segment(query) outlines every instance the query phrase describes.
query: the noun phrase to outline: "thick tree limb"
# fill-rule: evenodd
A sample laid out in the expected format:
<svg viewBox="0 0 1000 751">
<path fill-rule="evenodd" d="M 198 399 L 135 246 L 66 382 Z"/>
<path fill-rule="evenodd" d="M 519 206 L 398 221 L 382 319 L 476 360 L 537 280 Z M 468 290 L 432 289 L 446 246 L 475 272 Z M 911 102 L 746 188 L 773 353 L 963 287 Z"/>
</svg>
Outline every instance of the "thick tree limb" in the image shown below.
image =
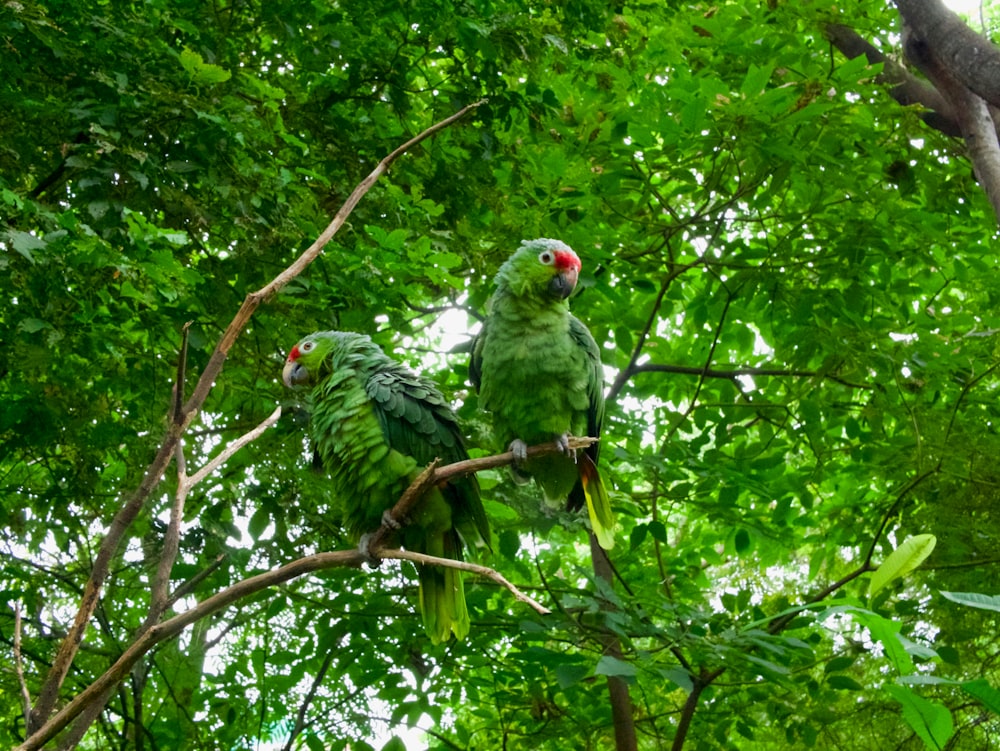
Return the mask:
<svg viewBox="0 0 1000 751">
<path fill-rule="evenodd" d="M 883 64 L 883 70 L 876 80 L 893 85 L 888 94 L 903 106 L 918 104 L 929 110 L 921 115 L 926 124 L 952 137 L 960 137 L 961 131 L 951 103 L 935 88 L 912 74 L 892 58 L 888 57 L 849 27 L 839 24 L 829 24 L 823 29 L 827 39 L 849 59 L 864 55 L 870 64 Z"/>
<path fill-rule="evenodd" d="M 960 18 L 936 0 L 896 0 L 904 26 L 904 46 L 908 59 L 918 66 L 952 107 L 977 178 L 991 203 L 995 216 L 1000 220 L 1000 142 L 987 102 L 1000 107 L 1000 50 L 964 24 Z"/>
<path fill-rule="evenodd" d="M 620 676 L 609 675 L 606 679 L 614 729 L 616 751 L 637 751 L 638 747 L 634 718 L 634 710 L 628 683 Z M 606 552 L 601 547 L 595 535 L 591 532 L 590 537 L 591 558 L 595 576 L 606 582 L 609 587 L 613 586 L 614 571 Z M 621 644 L 619 638 L 609 631 L 602 638 L 605 654 L 618 659 L 622 658 Z"/>
<path fill-rule="evenodd" d="M 112 562 L 126 533 L 163 475 L 183 434 L 199 412 L 221 370 L 230 350 L 258 307 L 308 267 L 342 226 L 360 200 L 398 157 L 409 149 L 449 126 L 484 102 L 480 101 L 433 125 L 389 154 L 354 190 L 323 233 L 286 269 L 261 289 L 248 294 L 239 310 L 224 332 L 190 397 L 183 405 L 179 414 L 175 410 L 161 445 L 138 487 L 126 497 L 112 521 L 98 551 L 74 621 L 60 647 L 40 691 L 34 708 L 26 720 L 29 734 L 46 723 L 56 705 L 63 682 L 75 657 L 95 609 Z"/>
<path fill-rule="evenodd" d="M 973 30 L 957 15 L 938 0 L 894 0 L 904 22 L 915 42 L 928 48 L 940 63 L 962 86 L 995 106 L 1000 107 L 1000 50 L 986 38 Z"/>
</svg>

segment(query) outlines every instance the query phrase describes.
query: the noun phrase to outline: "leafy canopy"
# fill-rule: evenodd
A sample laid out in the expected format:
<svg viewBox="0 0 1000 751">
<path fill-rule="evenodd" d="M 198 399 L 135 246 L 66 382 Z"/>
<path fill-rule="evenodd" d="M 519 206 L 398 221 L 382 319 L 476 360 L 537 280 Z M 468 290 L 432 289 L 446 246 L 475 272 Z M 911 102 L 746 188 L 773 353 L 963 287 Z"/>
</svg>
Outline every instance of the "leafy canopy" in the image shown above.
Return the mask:
<svg viewBox="0 0 1000 751">
<path fill-rule="evenodd" d="M 183 329 L 188 322 L 187 390 L 241 302 L 304 249 L 378 160 L 431 123 L 484 96 L 489 103 L 405 156 L 368 194 L 322 257 L 259 311 L 237 341 L 185 445 L 194 466 L 283 404 L 281 423 L 228 462 L 188 498 L 171 583 L 179 611 L 238 581 L 312 552 L 345 547 L 335 503 L 307 466 L 302 415 L 278 378 L 286 350 L 306 332 L 331 328 L 361 331 L 436 379 L 454 401 L 478 452 L 490 446 L 461 352 L 443 351 L 442 327 L 482 316 L 495 270 L 524 237 L 560 237 L 584 258 L 582 288 L 572 307 L 602 344 L 609 389 L 601 463 L 621 526 L 613 558 L 620 580 L 613 589 L 592 578 L 582 519 L 543 513 L 531 489 L 515 489 L 500 471 L 480 476 L 498 548 L 488 563 L 555 610 L 543 619 L 488 581 L 465 578 L 473 631 L 465 642 L 433 647 L 421 633 L 412 579 L 387 563 L 376 571 L 332 570 L 253 595 L 154 650 L 114 695 L 82 747 L 221 748 L 291 743 L 293 748 L 375 748 L 417 726 L 431 748 L 610 748 L 613 726 L 602 677 L 623 677 L 632 693 L 641 748 L 671 745 L 689 694 L 700 692 L 685 744 L 695 749 L 983 747 L 999 730 L 996 610 L 999 282 L 993 217 L 957 142 L 923 125 L 917 110 L 894 103 L 863 58 L 847 61 L 824 40 L 825 23 L 847 23 L 888 50 L 897 43 L 894 11 L 883 3 L 592 3 L 470 2 L 62 3 L 23 1 L 0 7 L 0 424 L 3 600 L 20 604 L 24 684 L 34 698 L 74 613 L 98 546 L 122 498 L 138 486 L 166 428 Z M 62 695 L 73 697 L 120 655 L 144 621 L 177 480 L 170 471 L 128 533 Z M 0 739 L 11 746 L 25 733 L 18 675 L 3 670 Z M 13 665 L 15 609 L 0 610 L 4 664 Z M 621 640 L 621 657 L 603 653 L 607 633 Z"/>
</svg>

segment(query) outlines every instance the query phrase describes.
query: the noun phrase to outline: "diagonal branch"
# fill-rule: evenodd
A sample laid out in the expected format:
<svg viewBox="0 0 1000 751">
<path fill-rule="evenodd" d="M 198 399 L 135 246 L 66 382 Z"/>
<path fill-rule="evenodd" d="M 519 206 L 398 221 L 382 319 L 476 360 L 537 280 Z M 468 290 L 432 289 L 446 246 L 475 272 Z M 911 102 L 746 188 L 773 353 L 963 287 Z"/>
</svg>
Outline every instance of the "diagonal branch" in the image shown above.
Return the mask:
<svg viewBox="0 0 1000 751">
<path fill-rule="evenodd" d="M 222 368 L 231 348 L 257 308 L 309 266 L 343 225 L 359 201 L 399 157 L 409 149 L 451 125 L 485 102 L 480 101 L 431 126 L 389 154 L 375 168 L 354 190 L 322 234 L 286 269 L 261 289 L 248 294 L 236 315 L 224 332 L 199 379 L 191 396 L 182 406 L 179 414 L 174 413 L 160 447 L 138 487 L 124 499 L 118 512 L 112 520 L 98 551 L 75 618 L 54 659 L 26 725 L 29 734 L 46 723 L 57 703 L 60 690 L 76 655 L 109 573 L 111 564 L 128 530 L 161 478 L 173 456 L 181 437 L 199 412 Z"/>
<path fill-rule="evenodd" d="M 276 569 L 243 580 L 209 597 L 188 610 L 152 626 L 138 635 L 122 654 L 105 672 L 35 730 L 13 751 L 37 751 L 92 705 L 106 700 L 120 681 L 124 679 L 141 658 L 157 645 L 178 635 L 188 626 L 256 593 L 313 572 L 341 567 L 360 567 L 369 560 L 368 556 L 355 549 L 320 553 L 300 558 Z M 544 614 L 550 611 L 523 593 L 495 570 L 461 561 L 425 556 L 411 552 L 380 547 L 376 540 L 384 540 L 393 530 L 384 523 L 371 539 L 369 552 L 388 558 L 404 559 L 424 564 L 450 567 L 483 575 L 507 588 L 516 598 Z M 440 481 L 450 477 L 470 474 L 476 471 L 508 465 L 515 460 L 512 451 L 499 455 L 464 461 L 431 470 L 431 474 Z M 402 518 L 419 497 L 407 490 L 391 512 Z M 562 452 L 559 444 L 553 442 L 528 448 L 528 456 Z M 592 445 L 594 438 L 570 438 L 570 448 L 580 448 Z M 426 471 L 413 481 L 429 488 Z"/>
<path fill-rule="evenodd" d="M 850 27 L 840 24 L 828 24 L 823 31 L 828 40 L 850 60 L 863 55 L 871 65 L 883 64 L 882 72 L 875 78 L 879 82 L 893 85 L 888 94 L 903 106 L 918 104 L 927 109 L 921 116 L 926 124 L 947 135 L 955 137 L 962 135 L 952 104 L 936 88 L 912 74 L 904 67 L 863 38 Z"/>
<path fill-rule="evenodd" d="M 464 561 L 438 557 L 400 549 L 391 549 L 383 548 L 372 552 L 380 558 L 406 560 L 423 565 L 435 565 L 447 568 L 452 568 L 471 573 L 487 578 L 506 588 L 518 600 L 528 605 L 541 615 L 551 614 L 550 610 L 519 590 L 501 574 L 492 568 Z"/>
</svg>

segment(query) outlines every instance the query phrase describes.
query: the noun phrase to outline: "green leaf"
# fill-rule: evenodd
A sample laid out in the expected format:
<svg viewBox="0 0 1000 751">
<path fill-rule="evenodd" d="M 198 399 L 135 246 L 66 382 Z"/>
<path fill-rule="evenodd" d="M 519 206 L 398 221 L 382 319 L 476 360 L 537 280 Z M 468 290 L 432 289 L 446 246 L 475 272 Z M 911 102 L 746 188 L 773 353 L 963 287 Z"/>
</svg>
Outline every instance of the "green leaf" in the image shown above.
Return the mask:
<svg viewBox="0 0 1000 751">
<path fill-rule="evenodd" d="M 901 705 L 904 720 L 923 742 L 926 748 L 938 751 L 943 750 L 954 732 L 954 725 L 951 713 L 944 705 L 924 699 L 903 686 L 888 684 L 884 689 Z"/>
<path fill-rule="evenodd" d="M 951 592 L 941 591 L 942 596 L 956 603 L 970 607 L 1000 612 L 1000 596 L 992 596 L 979 593 L 969 592 Z"/>
<path fill-rule="evenodd" d="M 827 683 L 833 688 L 838 690 L 861 691 L 865 687 L 849 676 L 841 675 L 831 675 L 827 677 Z"/>
<path fill-rule="evenodd" d="M 873 574 L 869 584 L 869 597 L 873 596 L 890 582 L 896 579 L 901 578 L 921 564 L 932 552 L 936 544 L 936 538 L 929 534 L 922 534 L 907 538 L 897 549 L 892 552 Z"/>
<path fill-rule="evenodd" d="M 21 320 L 18 325 L 18 330 L 28 333 L 34 333 L 47 328 L 51 328 L 51 325 L 45 321 L 34 318 L 27 318 Z"/>
<path fill-rule="evenodd" d="M 634 550 L 639 547 L 646 537 L 648 532 L 648 525 L 644 524 L 638 524 L 631 530 L 630 537 L 630 548 Z"/>
<path fill-rule="evenodd" d="M 557 666 L 554 671 L 560 688 L 565 689 L 577 683 L 581 680 L 588 676 L 590 672 L 588 666 L 577 664 L 563 664 Z"/>
<path fill-rule="evenodd" d="M 506 529 L 500 532 L 498 536 L 498 549 L 501 555 L 511 560 L 515 560 L 521 545 L 520 537 L 514 530 Z"/>
<path fill-rule="evenodd" d="M 35 259 L 32 251 L 41 250 L 46 248 L 47 244 L 44 240 L 28 232 L 18 231 L 14 231 L 7 234 L 13 248 L 30 262 L 35 264 Z"/>
<path fill-rule="evenodd" d="M 638 673 L 635 666 L 618 658 L 608 655 L 604 655 L 599 660 L 594 670 L 595 674 L 599 675 L 620 677 L 625 678 L 634 678 Z"/>
<path fill-rule="evenodd" d="M 229 80 L 231 76 L 230 72 L 217 65 L 205 63 L 201 55 L 186 46 L 180 53 L 179 58 L 182 66 L 189 75 L 193 82 L 199 85 L 209 85 L 221 83 Z"/>
<path fill-rule="evenodd" d="M 900 675 L 915 673 L 915 666 L 911 657 L 900 638 L 901 624 L 886 618 L 876 613 L 858 610 L 854 614 L 855 618 L 869 629 L 874 640 L 878 641 L 883 645 L 886 657 Z"/>
<path fill-rule="evenodd" d="M 976 679 L 978 680 L 968 681 L 961 684 L 962 689 L 971 696 L 978 700 L 981 704 L 994 714 L 1000 717 L 1000 690 L 995 689 L 986 679 Z"/>
<path fill-rule="evenodd" d="M 829 673 L 836 672 L 848 669 L 855 663 L 856 659 L 854 656 L 844 656 L 836 657 L 828 661 L 824 666 L 824 672 Z"/>
</svg>

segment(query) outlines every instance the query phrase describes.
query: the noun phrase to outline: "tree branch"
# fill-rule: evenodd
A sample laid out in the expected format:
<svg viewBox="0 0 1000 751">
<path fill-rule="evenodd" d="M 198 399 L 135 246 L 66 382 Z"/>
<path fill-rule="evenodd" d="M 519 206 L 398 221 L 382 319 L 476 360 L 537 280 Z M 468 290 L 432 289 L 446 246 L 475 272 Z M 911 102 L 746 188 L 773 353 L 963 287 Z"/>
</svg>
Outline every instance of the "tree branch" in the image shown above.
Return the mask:
<svg viewBox="0 0 1000 751">
<path fill-rule="evenodd" d="M 987 39 L 969 27 L 957 14 L 950 10 L 939 0 L 894 0 L 905 26 L 909 27 L 913 42 L 930 50 L 934 57 L 944 66 L 960 85 L 995 106 L 1000 108 L 1000 50 Z M 909 57 L 911 44 L 906 44 Z"/>
<path fill-rule="evenodd" d="M 1000 50 L 964 24 L 960 18 L 936 0 L 895 0 L 903 21 L 904 48 L 907 56 L 920 69 L 951 104 L 977 178 L 990 202 L 996 217 L 1000 221 L 1000 143 L 997 136 L 997 130 L 987 103 L 1000 107 Z"/>
<path fill-rule="evenodd" d="M 528 605 L 541 615 L 548 615 L 552 611 L 521 591 L 501 574 L 492 568 L 464 561 L 446 558 L 442 558 L 395 548 L 382 548 L 369 551 L 381 558 L 406 560 L 423 565 L 435 565 L 447 568 L 452 568 L 482 576 L 491 580 L 507 589 L 518 600 Z"/>
<path fill-rule="evenodd" d="M 876 80 L 881 83 L 893 84 L 889 92 L 890 96 L 903 106 L 918 104 L 930 110 L 920 115 L 926 124 L 952 137 L 961 137 L 961 131 L 951 102 L 932 86 L 912 74 L 901 65 L 864 39 L 849 27 L 839 24 L 829 24 L 823 29 L 827 39 L 850 60 L 863 54 L 871 65 L 882 64 L 883 68 Z"/>
<path fill-rule="evenodd" d="M 276 569 L 243 580 L 219 592 L 186 611 L 150 627 L 138 635 L 109 669 L 36 729 L 14 751 L 34 751 L 40 748 L 95 702 L 103 703 L 141 658 L 155 646 L 179 634 L 188 626 L 260 591 L 317 571 L 340 567 L 361 567 L 369 558 L 356 549 L 321 553 L 300 558 Z M 504 586 L 518 599 L 544 614 L 550 611 L 520 591 L 495 570 L 462 561 L 436 558 L 411 552 L 381 547 L 377 540 L 385 540 L 394 530 L 384 523 L 371 538 L 369 552 L 381 557 L 403 559 L 426 565 L 440 565 L 480 574 Z M 514 461 L 513 452 L 459 462 L 439 468 L 433 465 L 418 476 L 392 509 L 392 515 L 403 519 L 419 496 L 410 490 L 415 486 L 426 488 L 434 484 L 427 479 L 433 477 L 439 483 L 450 477 L 470 474 L 481 469 L 504 466 Z M 557 442 L 528 447 L 528 456 L 534 456 L 563 451 Z M 596 441 L 592 438 L 570 438 L 570 448 L 584 448 Z"/>
<path fill-rule="evenodd" d="M 21 645 L 22 628 L 21 605 L 20 601 L 16 601 L 13 605 L 14 613 L 13 652 L 15 672 L 21 695 L 22 704 L 25 720 L 30 716 L 31 708 L 31 699 L 24 673 Z"/>
<path fill-rule="evenodd" d="M 821 378 L 833 381 L 850 388 L 861 389 L 873 389 L 870 385 L 851 382 L 834 375 L 817 371 L 797 370 L 788 370 L 773 368 L 741 367 L 725 370 L 702 367 L 646 363 L 634 366 L 632 374 L 659 372 L 689 375 L 707 378 L 714 378 L 736 380 L 741 376 Z"/>
</svg>

